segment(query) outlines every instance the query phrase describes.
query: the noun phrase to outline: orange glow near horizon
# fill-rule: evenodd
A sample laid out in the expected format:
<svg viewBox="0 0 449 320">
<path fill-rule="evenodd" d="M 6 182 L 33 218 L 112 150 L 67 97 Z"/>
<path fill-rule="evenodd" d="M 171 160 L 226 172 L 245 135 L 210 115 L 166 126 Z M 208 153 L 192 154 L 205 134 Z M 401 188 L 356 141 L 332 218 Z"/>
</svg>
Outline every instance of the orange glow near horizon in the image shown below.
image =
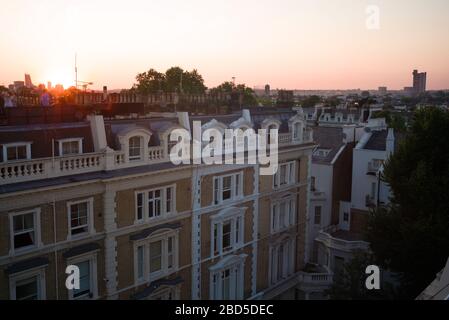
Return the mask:
<svg viewBox="0 0 449 320">
<path fill-rule="evenodd" d="M 411 85 L 413 68 L 428 72 L 428 89 L 449 89 L 449 8 L 448 0 L 281 0 L 277 1 L 267 0 L 190 0 L 129 0 L 125 2 L 117 0 L 17 0 L 3 2 L 0 16 L 0 85 L 7 85 L 15 80 L 23 80 L 24 73 L 29 73 L 34 84 L 52 82 L 53 86 L 60 83 L 67 87 L 75 84 L 74 57 L 78 53 L 78 80 L 94 82 L 93 89 L 100 89 L 105 84 L 111 89 L 130 88 L 135 81 L 136 74 L 152 68 L 162 72 L 172 66 L 179 66 L 188 70 L 195 68 L 202 74 L 207 86 L 213 87 L 236 76 L 236 82 L 261 87 L 268 83 L 273 88 L 308 89 L 374 89 L 381 85 L 396 90 Z M 380 10 L 380 29 L 375 31 L 366 29 L 366 5 L 377 5 Z"/>
</svg>

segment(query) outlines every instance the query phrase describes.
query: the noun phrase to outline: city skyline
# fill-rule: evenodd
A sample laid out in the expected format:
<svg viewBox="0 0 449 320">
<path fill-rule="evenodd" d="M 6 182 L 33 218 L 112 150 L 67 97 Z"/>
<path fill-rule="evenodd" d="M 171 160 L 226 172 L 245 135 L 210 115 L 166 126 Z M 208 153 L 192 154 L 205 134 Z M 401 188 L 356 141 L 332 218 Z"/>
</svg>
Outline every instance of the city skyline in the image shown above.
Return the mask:
<svg viewBox="0 0 449 320">
<path fill-rule="evenodd" d="M 125 9 L 117 2 L 92 1 L 88 2 L 58 1 L 35 2 L 23 0 L 5 3 L 0 16 L 0 26 L 3 31 L 0 36 L 0 84 L 6 85 L 17 79 L 22 79 L 25 73 L 31 74 L 34 83 L 61 83 L 66 87 L 74 82 L 74 55 L 78 53 L 78 79 L 95 82 L 92 88 L 99 89 L 106 84 L 110 89 L 130 88 L 135 81 L 136 74 L 152 68 L 163 71 L 175 65 L 188 70 L 196 69 L 203 75 L 206 86 L 212 87 L 236 77 L 236 83 L 245 83 L 251 87 L 262 87 L 268 82 L 272 88 L 283 88 L 303 90 L 370 89 L 386 86 L 392 90 L 400 90 L 410 85 L 413 69 L 425 70 L 429 74 L 427 90 L 449 89 L 449 44 L 443 41 L 449 36 L 449 2 L 438 0 L 428 2 L 416 1 L 360 1 L 346 0 L 337 2 L 325 0 L 316 1 L 246 2 L 242 4 L 230 1 L 215 3 L 200 1 L 188 4 L 176 1 L 168 3 L 160 2 L 131 1 Z M 379 7 L 379 30 L 370 30 L 366 25 L 368 4 Z M 11 25 L 17 26 L 13 33 L 8 31 Z"/>
</svg>

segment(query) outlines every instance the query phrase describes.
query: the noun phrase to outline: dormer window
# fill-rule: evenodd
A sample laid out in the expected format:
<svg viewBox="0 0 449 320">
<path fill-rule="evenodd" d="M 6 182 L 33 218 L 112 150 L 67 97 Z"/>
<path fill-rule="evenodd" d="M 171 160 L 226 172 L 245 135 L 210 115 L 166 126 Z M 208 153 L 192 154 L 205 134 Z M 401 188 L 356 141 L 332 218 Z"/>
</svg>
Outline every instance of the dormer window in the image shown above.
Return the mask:
<svg viewBox="0 0 449 320">
<path fill-rule="evenodd" d="M 60 156 L 71 155 L 81 154 L 82 152 L 82 138 L 69 138 L 71 139 L 66 139 L 58 140 L 59 144 L 59 154 Z"/>
<path fill-rule="evenodd" d="M 10 161 L 14 161 L 31 159 L 31 143 L 29 142 L 18 142 L 16 143 L 12 143 L 4 144 L 3 147 L 3 161 L 5 162 Z"/>
<path fill-rule="evenodd" d="M 302 123 L 300 122 L 295 122 L 293 126 L 293 139 L 297 140 L 301 139 L 302 135 Z"/>
<path fill-rule="evenodd" d="M 142 159 L 143 151 L 143 140 L 141 136 L 134 136 L 129 139 L 129 160 L 131 161 L 140 160 Z"/>
</svg>

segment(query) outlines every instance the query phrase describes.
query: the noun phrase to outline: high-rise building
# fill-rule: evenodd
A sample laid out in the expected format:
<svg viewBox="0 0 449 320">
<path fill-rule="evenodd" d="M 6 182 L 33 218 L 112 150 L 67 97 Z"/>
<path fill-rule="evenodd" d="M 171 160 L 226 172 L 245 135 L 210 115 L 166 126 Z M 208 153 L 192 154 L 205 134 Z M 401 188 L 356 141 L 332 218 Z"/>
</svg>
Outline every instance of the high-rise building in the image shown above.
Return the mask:
<svg viewBox="0 0 449 320">
<path fill-rule="evenodd" d="M 51 81 L 48 81 L 47 84 L 47 89 L 50 90 L 52 89 L 52 85 Z"/>
<path fill-rule="evenodd" d="M 271 85 L 267 84 L 265 86 L 265 95 L 268 96 L 270 95 L 270 86 Z"/>
<path fill-rule="evenodd" d="M 29 74 L 25 74 L 25 87 L 30 88 L 34 87 L 33 86 L 31 79 L 31 76 Z"/>
<path fill-rule="evenodd" d="M 414 93 L 417 94 L 424 93 L 426 90 L 426 72 L 417 72 L 419 71 L 415 69 L 413 72 L 413 83 Z"/>
</svg>

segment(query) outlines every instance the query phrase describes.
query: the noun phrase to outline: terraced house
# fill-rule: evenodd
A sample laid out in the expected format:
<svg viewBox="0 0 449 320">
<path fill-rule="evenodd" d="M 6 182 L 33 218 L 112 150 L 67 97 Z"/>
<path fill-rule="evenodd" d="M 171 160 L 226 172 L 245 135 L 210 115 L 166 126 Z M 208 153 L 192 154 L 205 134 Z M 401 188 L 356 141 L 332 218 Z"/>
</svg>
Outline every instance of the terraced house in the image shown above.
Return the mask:
<svg viewBox="0 0 449 320">
<path fill-rule="evenodd" d="M 16 126 L 0 126 L 0 299 L 240 299 L 297 298 L 303 296 L 301 289 L 307 281 L 315 280 L 303 270 L 308 259 L 307 224 L 311 157 L 314 146 L 312 135 L 301 110 L 287 110 L 276 112 L 249 112 L 212 116 L 189 116 L 186 112 L 156 117 L 135 114 L 127 116 L 105 118 L 101 115 L 90 115 L 78 121 L 45 121 Z M 274 128 L 279 129 L 279 169 L 274 176 L 259 175 L 259 164 L 225 165 L 173 165 L 168 156 L 170 132 L 177 128 L 190 129 L 193 120 L 201 121 L 204 127 L 253 129 Z M 80 289 L 66 289 L 67 265 L 78 265 L 80 273 Z"/>
</svg>

